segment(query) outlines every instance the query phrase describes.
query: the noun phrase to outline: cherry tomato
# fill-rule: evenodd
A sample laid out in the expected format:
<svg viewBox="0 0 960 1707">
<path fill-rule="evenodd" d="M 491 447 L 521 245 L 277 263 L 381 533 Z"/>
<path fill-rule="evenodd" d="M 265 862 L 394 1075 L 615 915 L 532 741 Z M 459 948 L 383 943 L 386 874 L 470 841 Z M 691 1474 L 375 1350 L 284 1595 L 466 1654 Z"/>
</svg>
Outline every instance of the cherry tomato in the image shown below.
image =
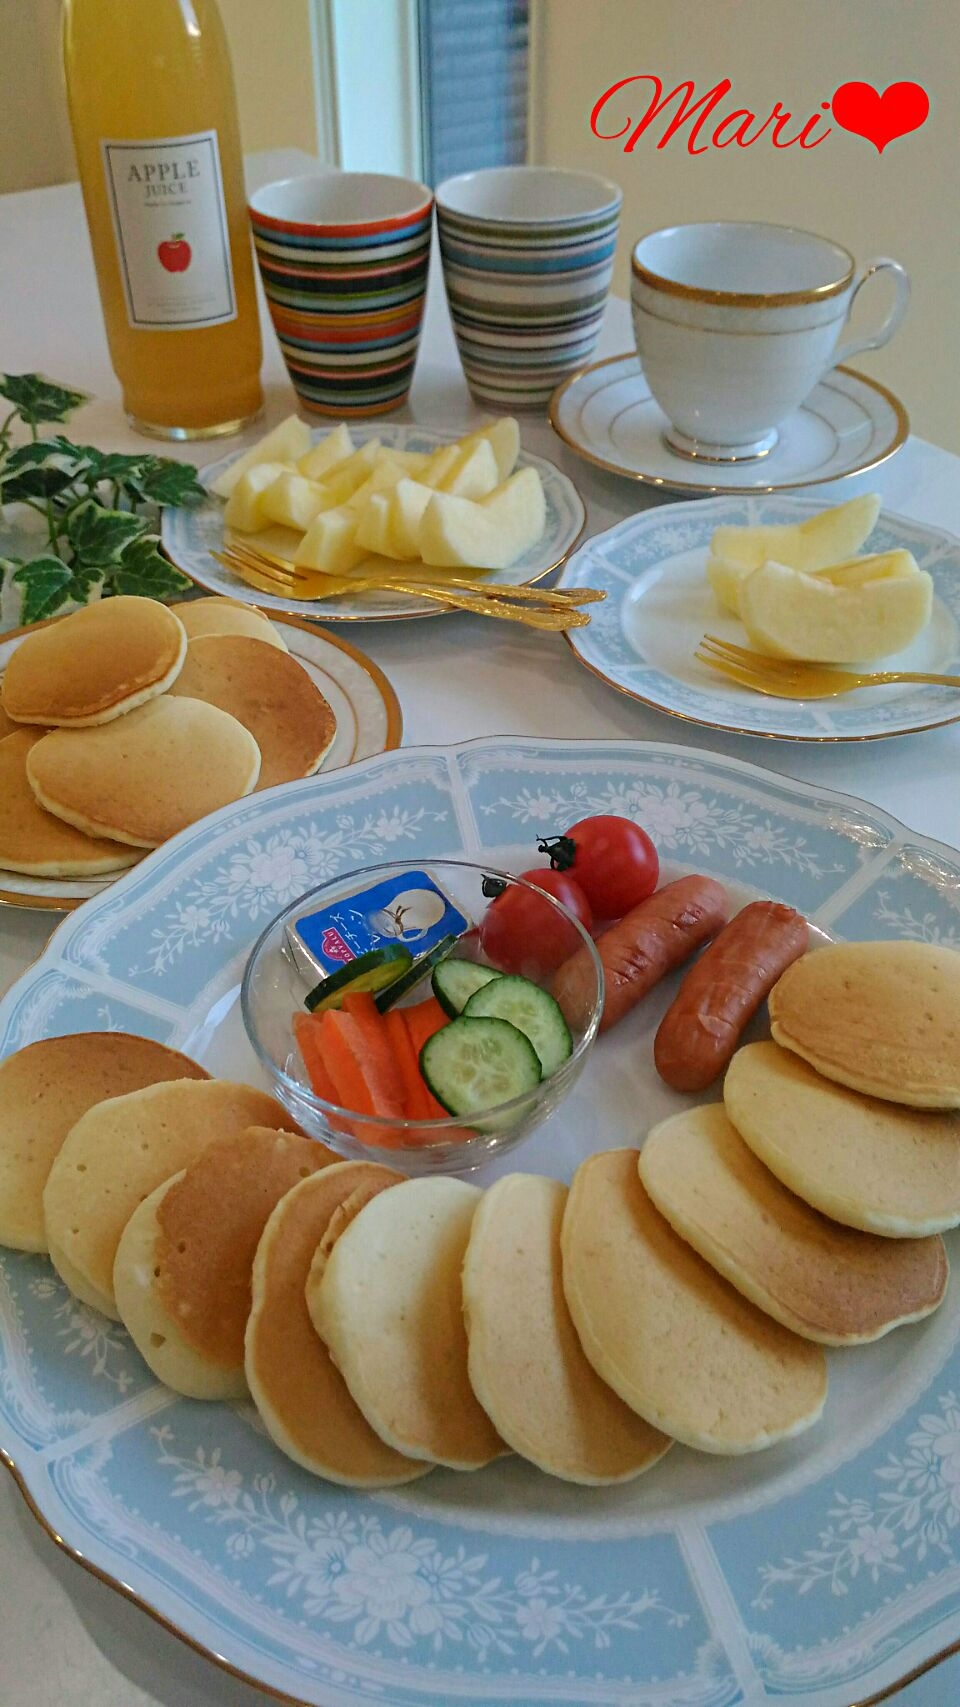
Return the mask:
<svg viewBox="0 0 960 1707">
<path fill-rule="evenodd" d="M 561 874 L 573 876 L 586 896 L 596 917 L 605 920 L 618 919 L 656 890 L 659 874 L 659 861 L 655 847 L 649 836 L 631 820 L 615 815 L 597 815 L 579 821 L 561 837 L 540 844 L 541 850 L 550 853 L 552 864 Z"/>
<path fill-rule="evenodd" d="M 502 971 L 536 979 L 548 976 L 576 951 L 581 941 L 575 927 L 544 900 L 517 885 L 510 885 L 488 905 L 480 925 L 481 948 L 492 964 Z M 589 931 L 592 924 L 592 909 L 579 885 L 570 874 L 539 867 L 520 874 L 528 881 L 553 896 Z"/>
</svg>

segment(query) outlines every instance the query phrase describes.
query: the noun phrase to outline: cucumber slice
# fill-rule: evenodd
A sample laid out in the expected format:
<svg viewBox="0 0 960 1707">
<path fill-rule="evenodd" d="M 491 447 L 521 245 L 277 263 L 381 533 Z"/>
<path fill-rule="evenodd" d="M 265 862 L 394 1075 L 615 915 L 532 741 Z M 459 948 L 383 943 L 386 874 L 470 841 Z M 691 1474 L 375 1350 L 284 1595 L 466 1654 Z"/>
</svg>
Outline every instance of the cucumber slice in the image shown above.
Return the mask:
<svg viewBox="0 0 960 1707">
<path fill-rule="evenodd" d="M 505 1019 L 457 1017 L 434 1034 L 422 1047 L 419 1058 L 421 1073 L 434 1096 L 452 1115 L 477 1115 L 536 1087 L 542 1077 L 540 1061 L 530 1039 Z"/>
<path fill-rule="evenodd" d="M 309 1012 L 320 1013 L 331 1008 L 340 1008 L 345 994 L 380 991 L 404 974 L 413 964 L 413 956 L 405 946 L 395 943 L 371 950 L 355 958 L 316 985 L 304 998 L 304 1005 Z"/>
<path fill-rule="evenodd" d="M 444 1011 L 452 1019 L 459 1016 L 474 993 L 488 983 L 502 975 L 494 969 L 460 958 L 448 958 L 434 973 L 432 980 L 433 992 Z"/>
<path fill-rule="evenodd" d="M 544 1079 L 554 1073 L 571 1054 L 573 1046 L 571 1034 L 558 1004 L 552 996 L 530 980 L 518 975 L 505 975 L 477 990 L 465 1005 L 464 1016 L 472 1018 L 495 1017 L 508 1021 L 529 1038 L 541 1063 Z"/>
<path fill-rule="evenodd" d="M 416 958 L 408 970 L 387 986 L 375 999 L 376 1007 L 381 1014 L 386 1012 L 412 991 L 445 960 L 459 939 L 455 934 L 449 933 L 438 941 L 433 948 Z"/>
</svg>

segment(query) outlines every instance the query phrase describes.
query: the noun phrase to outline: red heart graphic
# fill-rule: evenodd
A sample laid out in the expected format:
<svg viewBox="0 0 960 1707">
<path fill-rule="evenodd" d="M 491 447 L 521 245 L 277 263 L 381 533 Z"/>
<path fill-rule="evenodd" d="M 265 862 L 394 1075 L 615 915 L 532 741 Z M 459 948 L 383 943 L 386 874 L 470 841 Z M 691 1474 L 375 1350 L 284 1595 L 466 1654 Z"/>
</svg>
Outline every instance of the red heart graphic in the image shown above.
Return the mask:
<svg viewBox="0 0 960 1707">
<path fill-rule="evenodd" d="M 841 127 L 872 142 L 881 153 L 889 142 L 921 126 L 927 118 L 930 104 L 926 91 L 915 82 L 903 81 L 890 85 L 881 96 L 873 86 L 863 82 L 851 81 L 839 87 L 832 99 L 833 116 Z"/>
</svg>

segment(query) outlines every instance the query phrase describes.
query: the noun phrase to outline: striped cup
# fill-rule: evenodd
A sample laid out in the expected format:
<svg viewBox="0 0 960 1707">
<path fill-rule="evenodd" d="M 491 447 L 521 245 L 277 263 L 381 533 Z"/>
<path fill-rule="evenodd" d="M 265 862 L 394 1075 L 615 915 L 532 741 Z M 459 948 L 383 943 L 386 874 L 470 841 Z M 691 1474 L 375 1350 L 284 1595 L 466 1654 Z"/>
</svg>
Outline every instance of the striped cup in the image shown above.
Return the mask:
<svg viewBox="0 0 960 1707">
<path fill-rule="evenodd" d="M 439 238 L 446 290 L 461 360 L 471 394 L 481 403 L 508 410 L 545 408 L 556 385 L 590 358 L 597 342 L 612 273 L 622 195 L 615 183 L 591 174 L 555 168 L 514 166 L 480 170 L 448 179 L 436 191 Z"/>
<path fill-rule="evenodd" d="M 432 192 L 420 182 L 384 174 L 333 171 L 321 175 L 288 179 L 267 185 L 252 197 L 248 208 L 261 276 L 271 316 L 293 386 L 306 411 L 338 417 L 367 416 L 392 411 L 405 401 L 412 380 L 423 315 L 432 228 Z"/>
</svg>

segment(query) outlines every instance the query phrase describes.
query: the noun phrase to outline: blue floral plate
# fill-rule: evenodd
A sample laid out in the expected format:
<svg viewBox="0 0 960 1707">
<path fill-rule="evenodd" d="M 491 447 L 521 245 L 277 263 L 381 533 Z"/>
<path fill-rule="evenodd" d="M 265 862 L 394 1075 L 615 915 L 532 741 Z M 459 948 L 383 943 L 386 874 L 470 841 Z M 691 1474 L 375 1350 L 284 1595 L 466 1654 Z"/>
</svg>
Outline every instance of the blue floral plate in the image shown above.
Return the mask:
<svg viewBox="0 0 960 1707">
<path fill-rule="evenodd" d="M 859 689 L 835 699 L 800 701 L 774 699 L 741 687 L 696 660 L 694 650 L 706 631 L 740 645 L 750 645 L 741 622 L 720 607 L 707 582 L 705 572 L 711 535 L 718 526 L 794 522 L 824 507 L 822 501 L 766 496 L 713 498 L 641 511 L 588 541 L 567 563 L 560 584 L 597 587 L 607 594 L 605 601 L 591 607 L 591 623 L 566 635 L 576 655 L 592 672 L 637 700 L 683 719 L 738 733 L 810 741 L 863 740 L 922 730 L 960 720 L 960 691 L 944 687 L 907 685 Z M 877 664 L 876 668 L 960 674 L 960 539 L 885 511 L 867 542 L 871 553 L 906 547 L 934 580 L 934 607 L 930 622 L 908 649 Z"/>
<path fill-rule="evenodd" d="M 831 1353 L 827 1412 L 815 1430 L 762 1454 L 726 1461 L 678 1448 L 632 1485 L 585 1490 L 550 1480 L 515 1458 L 468 1476 L 440 1470 L 404 1488 L 362 1496 L 314 1479 L 277 1453 L 250 1406 L 189 1403 L 156 1384 L 119 1328 L 76 1304 L 41 1257 L 5 1252 L 0 1259 L 0 1439 L 6 1459 L 44 1523 L 73 1554 L 216 1659 L 292 1701 L 323 1707 L 451 1707 L 729 1707 L 788 1699 L 800 1707 L 843 1707 L 872 1698 L 960 1638 L 960 1324 L 957 1281 L 937 1315 L 867 1346 Z M 381 857 L 448 855 L 530 862 L 536 834 L 598 809 L 636 816 L 657 839 L 667 870 L 706 870 L 734 888 L 786 899 L 829 933 L 850 938 L 915 938 L 960 948 L 960 854 L 916 836 L 873 807 L 719 756 L 652 743 L 492 740 L 452 749 L 405 749 L 243 800 L 185 832 L 62 923 L 41 959 L 0 1004 L 0 1056 L 38 1038 L 90 1028 L 129 1028 L 189 1050 L 220 1074 L 257 1079 L 237 1008 L 244 959 L 266 920 L 321 879 Z M 671 992 L 667 987 L 599 1045 L 571 1097 L 505 1166 L 569 1176 L 590 1149 L 639 1142 L 647 1126 L 685 1102 L 658 1083 L 650 1061 L 652 1035 Z"/>
</svg>

